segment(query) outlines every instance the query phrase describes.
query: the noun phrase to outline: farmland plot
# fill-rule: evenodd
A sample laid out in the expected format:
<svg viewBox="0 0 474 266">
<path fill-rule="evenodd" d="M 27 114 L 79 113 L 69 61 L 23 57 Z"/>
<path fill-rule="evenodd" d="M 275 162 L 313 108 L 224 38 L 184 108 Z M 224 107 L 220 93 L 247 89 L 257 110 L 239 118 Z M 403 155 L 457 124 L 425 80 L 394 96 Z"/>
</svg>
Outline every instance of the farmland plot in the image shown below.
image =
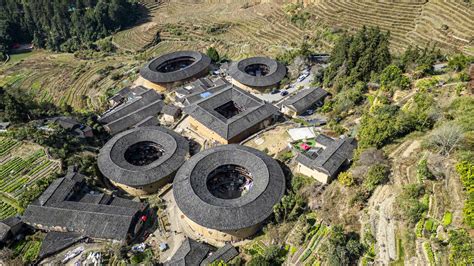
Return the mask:
<svg viewBox="0 0 474 266">
<path fill-rule="evenodd" d="M 39 146 L 27 143 L 20 142 L 10 139 L 0 137 L 0 220 L 12 216 L 21 211 L 18 203 L 18 199 L 29 185 L 56 172 L 60 169 L 60 163 L 49 159 L 43 149 Z"/>
</svg>

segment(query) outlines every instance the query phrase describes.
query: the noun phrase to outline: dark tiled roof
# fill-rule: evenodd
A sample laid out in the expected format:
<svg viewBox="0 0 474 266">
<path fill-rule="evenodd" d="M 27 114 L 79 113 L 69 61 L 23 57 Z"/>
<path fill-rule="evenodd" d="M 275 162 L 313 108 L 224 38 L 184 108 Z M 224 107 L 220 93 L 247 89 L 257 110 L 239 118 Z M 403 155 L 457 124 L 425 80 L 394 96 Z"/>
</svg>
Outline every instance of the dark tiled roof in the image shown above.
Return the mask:
<svg viewBox="0 0 474 266">
<path fill-rule="evenodd" d="M 131 92 L 130 88 L 128 87 L 126 87 L 122 89 L 114 95 L 112 96 L 107 100 L 112 101 L 118 102 L 121 101 L 127 97 Z"/>
<path fill-rule="evenodd" d="M 181 167 L 176 175 L 173 185 L 173 191 L 177 205 L 183 213 L 193 221 L 205 227 L 220 230 L 236 230 L 253 226 L 262 222 L 273 213 L 273 206 L 279 202 L 284 193 L 285 187 L 285 178 L 282 170 L 276 161 L 262 152 L 255 149 L 239 145 L 225 145 L 202 151 L 194 156 Z M 212 171 L 223 165 L 236 165 L 247 169 L 253 178 L 253 185 L 247 193 L 236 199 L 221 199 L 212 195 L 207 188 L 207 178 Z"/>
<path fill-rule="evenodd" d="M 188 153 L 189 147 L 188 141 L 183 137 L 171 130 L 161 127 L 140 127 L 123 132 L 115 136 L 107 142 L 100 152 L 98 159 L 98 166 L 101 172 L 108 178 L 116 182 L 130 186 L 135 187 L 143 186 L 157 182 L 168 177 L 178 169 L 183 164 Z M 154 142 L 163 147 L 163 155 L 157 160 L 145 166 L 136 166 L 129 163 L 125 160 L 124 155 L 127 149 L 132 145 L 143 141 L 149 141 Z"/>
<path fill-rule="evenodd" d="M 138 123 L 134 126 L 135 128 L 140 127 L 153 126 L 157 126 L 159 125 L 159 121 L 158 121 L 157 117 L 153 116 L 150 116 L 146 118 L 145 119 Z"/>
<path fill-rule="evenodd" d="M 286 75 L 286 67 L 282 64 L 272 59 L 264 57 L 251 57 L 232 64 L 230 66 L 229 73 L 232 78 L 236 80 L 240 83 L 252 87 L 266 87 L 275 85 L 279 83 Z M 265 76 L 261 76 L 259 77 L 251 75 L 245 72 L 245 70 L 249 65 L 260 64 L 265 65 L 269 68 L 269 73 Z"/>
<path fill-rule="evenodd" d="M 218 250 L 214 252 L 201 263 L 201 266 L 206 266 L 214 262 L 218 261 L 222 261 L 226 263 L 233 259 L 234 257 L 238 256 L 239 253 L 236 248 L 229 243 L 228 243 L 223 247 L 219 248 Z"/>
<path fill-rule="evenodd" d="M 298 114 L 302 113 L 315 104 L 319 101 L 322 101 L 328 93 L 324 90 L 320 88 L 310 88 L 301 90 L 294 95 L 290 97 L 282 103 L 282 106 L 288 106 L 293 108 Z"/>
<path fill-rule="evenodd" d="M 199 266 L 204 259 L 208 254 L 211 248 L 207 245 L 188 238 L 185 239 L 185 240 L 170 260 L 164 264 L 170 266 Z"/>
<path fill-rule="evenodd" d="M 175 117 L 177 116 L 181 113 L 181 109 L 173 105 L 165 105 L 163 108 L 162 113 L 168 115 Z"/>
<path fill-rule="evenodd" d="M 184 108 L 185 112 L 205 126 L 215 132 L 223 138 L 228 140 L 246 131 L 265 120 L 279 113 L 277 108 L 269 103 L 263 101 L 231 84 L 227 84 L 215 89 L 217 90 L 206 97 L 202 97 L 191 105 Z M 245 109 L 240 113 L 230 118 L 226 118 L 215 110 L 215 109 L 229 101 L 232 101 Z"/>
<path fill-rule="evenodd" d="M 160 113 L 165 103 L 161 100 L 157 100 L 143 107 L 107 124 L 106 127 L 112 135 L 113 135 L 128 129 L 148 118 L 151 116 L 155 116 Z"/>
<path fill-rule="evenodd" d="M 11 123 L 9 122 L 0 122 L 0 129 L 7 129 L 9 127 Z"/>
<path fill-rule="evenodd" d="M 48 232 L 45 238 L 42 243 L 40 251 L 38 257 L 41 258 L 52 255 L 65 249 L 80 241 L 86 237 L 78 233 L 70 232 Z"/>
<path fill-rule="evenodd" d="M 151 103 L 161 99 L 161 95 L 159 95 L 156 91 L 152 90 L 148 90 L 137 95 L 125 103 L 119 106 L 105 114 L 100 118 L 99 117 L 99 122 L 106 124 L 126 116 L 131 113 L 136 111 L 150 104 Z"/>
<path fill-rule="evenodd" d="M 188 79 L 208 69 L 211 63 L 211 59 L 206 55 L 202 53 L 194 51 L 180 51 L 176 52 L 173 52 L 159 57 L 152 60 L 143 67 L 140 71 L 140 75 L 145 79 L 150 81 L 154 83 L 171 83 Z M 187 67 L 177 71 L 169 72 L 158 72 L 157 68 L 165 63 L 165 62 L 176 59 L 180 58 L 182 57 L 193 58 L 194 62 Z"/>
<path fill-rule="evenodd" d="M 76 126 L 80 125 L 79 121 L 77 119 L 70 117 L 60 116 L 62 117 L 57 117 L 46 119 L 50 122 L 55 123 L 66 129 L 71 129 Z"/>
<path fill-rule="evenodd" d="M 135 202 L 118 200 L 113 205 L 114 198 L 110 196 L 102 196 L 95 194 L 97 200 L 90 200 L 80 201 L 84 196 L 81 191 L 85 188 L 85 183 L 76 179 L 72 179 L 65 177 L 56 180 L 45 192 L 40 198 L 29 205 L 24 214 L 22 220 L 27 223 L 33 226 L 39 225 L 51 228 L 57 227 L 64 228 L 70 232 L 75 232 L 89 237 L 96 238 L 122 240 L 127 240 L 132 227 L 136 222 L 141 212 L 145 207 L 143 204 Z M 107 198 L 106 202 L 102 202 L 104 198 Z"/>
<path fill-rule="evenodd" d="M 10 231 L 10 229 L 11 227 L 7 225 L 2 222 L 0 222 L 0 242 L 4 241 L 7 237 Z"/>
<path fill-rule="evenodd" d="M 318 170 L 325 173 L 330 176 L 333 176 L 339 172 L 341 166 L 348 160 L 352 159 L 353 155 L 353 152 L 356 147 L 356 142 L 354 138 L 338 139 L 335 140 L 323 135 L 316 138 L 316 141 L 327 147 L 315 157 L 317 158 L 313 158 L 307 154 L 299 152 L 297 155 L 296 160 L 306 166 L 310 168 Z"/>
</svg>

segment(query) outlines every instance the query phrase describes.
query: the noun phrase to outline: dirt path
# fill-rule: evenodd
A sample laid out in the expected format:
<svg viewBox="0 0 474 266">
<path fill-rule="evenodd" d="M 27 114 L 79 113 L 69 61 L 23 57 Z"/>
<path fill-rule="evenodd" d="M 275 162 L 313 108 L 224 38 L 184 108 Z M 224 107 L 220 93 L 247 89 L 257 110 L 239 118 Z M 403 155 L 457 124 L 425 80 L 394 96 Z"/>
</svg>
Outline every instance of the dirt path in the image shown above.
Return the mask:
<svg viewBox="0 0 474 266">
<path fill-rule="evenodd" d="M 376 249 L 377 257 L 375 262 L 384 265 L 389 264 L 390 260 L 397 260 L 397 253 L 395 233 L 396 223 L 392 218 L 394 215 L 394 206 L 397 193 L 396 192 L 397 188 L 393 185 L 384 185 L 384 186 L 377 188 L 373 195 L 369 201 L 368 210 L 368 220 L 367 222 L 376 240 Z"/>
</svg>

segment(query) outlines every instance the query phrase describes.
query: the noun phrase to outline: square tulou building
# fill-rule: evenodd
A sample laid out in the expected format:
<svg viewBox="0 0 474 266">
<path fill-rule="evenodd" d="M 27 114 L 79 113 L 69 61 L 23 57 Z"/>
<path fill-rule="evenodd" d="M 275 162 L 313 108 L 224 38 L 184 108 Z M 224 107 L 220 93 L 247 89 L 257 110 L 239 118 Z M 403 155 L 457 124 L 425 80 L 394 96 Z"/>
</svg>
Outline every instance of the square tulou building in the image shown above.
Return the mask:
<svg viewBox="0 0 474 266">
<path fill-rule="evenodd" d="M 209 140 L 222 144 L 237 143 L 268 126 L 273 123 L 279 114 L 279 110 L 274 106 L 261 100 L 247 92 L 231 84 L 226 84 L 218 90 L 201 94 L 198 100 L 184 109 L 185 113 L 191 117 L 190 122 L 190 128 Z"/>
</svg>

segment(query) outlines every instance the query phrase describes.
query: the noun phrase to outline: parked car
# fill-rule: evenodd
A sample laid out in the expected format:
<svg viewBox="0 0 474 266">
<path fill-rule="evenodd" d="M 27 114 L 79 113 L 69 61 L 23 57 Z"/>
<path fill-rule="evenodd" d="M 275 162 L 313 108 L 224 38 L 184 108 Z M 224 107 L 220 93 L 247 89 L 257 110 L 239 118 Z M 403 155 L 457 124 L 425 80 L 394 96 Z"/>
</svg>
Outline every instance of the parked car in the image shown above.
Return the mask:
<svg viewBox="0 0 474 266">
<path fill-rule="evenodd" d="M 307 115 L 312 115 L 314 112 L 314 110 L 310 109 L 309 109 L 304 113 Z"/>
<path fill-rule="evenodd" d="M 271 94 L 276 94 L 280 92 L 280 90 L 276 89 L 274 90 L 273 91 L 272 89 Z"/>
<path fill-rule="evenodd" d="M 288 95 L 288 91 L 281 91 L 280 94 L 281 96 L 285 96 Z"/>
</svg>

